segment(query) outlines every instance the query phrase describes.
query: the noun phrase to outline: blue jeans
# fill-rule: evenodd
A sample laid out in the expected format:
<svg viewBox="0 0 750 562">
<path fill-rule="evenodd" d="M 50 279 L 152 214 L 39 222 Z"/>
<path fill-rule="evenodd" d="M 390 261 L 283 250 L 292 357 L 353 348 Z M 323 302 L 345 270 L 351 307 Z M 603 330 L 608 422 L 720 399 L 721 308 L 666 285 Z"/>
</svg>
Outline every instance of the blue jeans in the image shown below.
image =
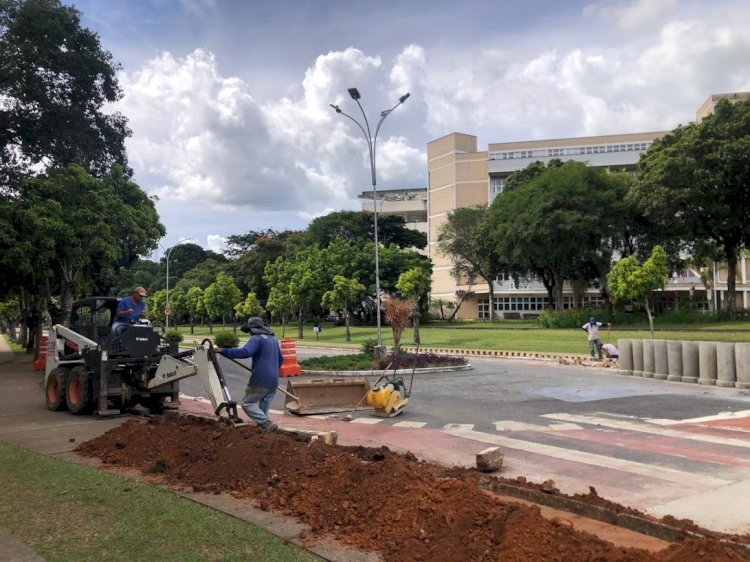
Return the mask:
<svg viewBox="0 0 750 562">
<path fill-rule="evenodd" d="M 247 386 L 245 396 L 241 404 L 243 411 L 257 424 L 262 427 L 267 427 L 273 423 L 268 416 L 269 409 L 276 392 L 276 387 L 255 387 Z"/>
<path fill-rule="evenodd" d="M 600 339 L 597 339 L 589 341 L 590 351 L 591 357 L 593 358 L 595 354 L 597 350 L 599 359 L 602 359 L 602 348 L 601 344 Z"/>
</svg>

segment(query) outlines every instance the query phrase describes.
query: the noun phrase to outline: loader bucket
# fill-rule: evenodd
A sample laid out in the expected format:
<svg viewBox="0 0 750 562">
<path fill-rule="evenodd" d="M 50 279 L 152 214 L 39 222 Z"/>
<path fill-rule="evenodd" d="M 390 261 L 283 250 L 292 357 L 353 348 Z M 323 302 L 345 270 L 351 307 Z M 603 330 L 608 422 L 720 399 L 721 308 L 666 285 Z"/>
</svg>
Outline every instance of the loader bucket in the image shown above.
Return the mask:
<svg viewBox="0 0 750 562">
<path fill-rule="evenodd" d="M 309 379 L 305 380 L 289 380 L 287 386 L 287 392 L 297 398 L 296 400 L 287 395 L 285 405 L 286 409 L 295 414 L 301 415 L 330 413 L 348 411 L 353 409 L 361 402 L 360 407 L 368 408 L 364 399 L 370 387 L 367 377 L 339 377 L 337 378 Z"/>
</svg>

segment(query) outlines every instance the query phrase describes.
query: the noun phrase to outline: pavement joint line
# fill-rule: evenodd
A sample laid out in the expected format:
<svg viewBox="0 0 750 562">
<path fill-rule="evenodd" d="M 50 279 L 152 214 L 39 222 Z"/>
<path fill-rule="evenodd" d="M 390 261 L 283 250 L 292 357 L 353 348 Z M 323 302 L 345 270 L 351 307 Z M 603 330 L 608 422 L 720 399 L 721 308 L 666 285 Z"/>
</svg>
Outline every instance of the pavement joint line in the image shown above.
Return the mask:
<svg viewBox="0 0 750 562">
<path fill-rule="evenodd" d="M 701 434 L 650 426 L 645 423 L 636 423 L 616 420 L 600 417 L 560 413 L 558 414 L 543 414 L 541 417 L 575 423 L 591 425 L 657 435 L 715 444 L 739 447 L 747 449 L 750 448 L 750 441 L 718 436 L 712 436 Z"/>
<path fill-rule="evenodd" d="M 622 471 L 647 477 L 657 480 L 663 480 L 693 487 L 700 486 L 707 488 L 714 488 L 730 484 L 731 481 L 715 477 L 691 473 L 664 467 L 656 467 L 638 462 L 554 446 L 469 430 L 453 429 L 444 432 L 499 446 L 522 451 L 599 467 Z"/>
<path fill-rule="evenodd" d="M 709 416 L 705 416 L 681 420 L 666 419 L 644 418 L 644 421 L 657 425 L 666 425 L 689 424 L 713 421 L 725 421 L 742 418 L 750 417 L 750 410 L 743 410 L 734 412 L 728 411 Z"/>
</svg>

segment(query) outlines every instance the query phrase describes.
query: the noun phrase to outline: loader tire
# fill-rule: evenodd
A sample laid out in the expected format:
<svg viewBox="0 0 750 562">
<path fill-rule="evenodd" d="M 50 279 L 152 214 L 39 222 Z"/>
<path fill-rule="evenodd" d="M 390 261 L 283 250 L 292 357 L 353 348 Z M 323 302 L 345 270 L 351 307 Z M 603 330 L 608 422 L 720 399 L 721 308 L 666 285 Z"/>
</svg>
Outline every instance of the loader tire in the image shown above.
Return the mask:
<svg viewBox="0 0 750 562">
<path fill-rule="evenodd" d="M 84 414 L 90 412 L 92 404 L 92 398 L 91 394 L 92 388 L 91 375 L 86 367 L 82 366 L 78 366 L 73 368 L 70 372 L 68 379 L 65 395 L 65 400 L 67 407 L 72 414 Z"/>
<path fill-rule="evenodd" d="M 165 399 L 167 395 L 149 395 L 146 399 L 142 401 L 142 405 L 148 408 L 151 414 L 157 415 L 163 413 Z"/>
<path fill-rule="evenodd" d="M 47 408 L 53 411 L 65 410 L 67 406 L 65 398 L 69 372 L 66 368 L 59 367 L 52 370 L 47 378 L 45 386 L 45 393 Z"/>
</svg>

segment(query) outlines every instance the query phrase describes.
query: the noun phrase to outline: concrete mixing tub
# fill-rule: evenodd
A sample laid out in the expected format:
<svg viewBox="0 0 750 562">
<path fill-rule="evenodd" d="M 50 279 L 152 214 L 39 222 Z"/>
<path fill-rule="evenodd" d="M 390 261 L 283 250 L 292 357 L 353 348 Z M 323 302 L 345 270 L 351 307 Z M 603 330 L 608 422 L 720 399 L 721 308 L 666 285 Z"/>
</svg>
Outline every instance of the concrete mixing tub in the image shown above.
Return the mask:
<svg viewBox="0 0 750 562">
<path fill-rule="evenodd" d="M 633 366 L 633 376 L 643 376 L 643 340 L 637 339 L 631 341 L 632 346 Z"/>
<path fill-rule="evenodd" d="M 654 378 L 655 366 L 654 340 L 649 339 L 647 340 L 643 340 L 643 377 Z"/>
<path fill-rule="evenodd" d="M 627 376 L 632 376 L 633 372 L 633 361 L 632 340 L 626 339 L 619 339 L 617 344 L 619 353 L 619 374 Z"/>
<path fill-rule="evenodd" d="M 736 387 L 742 389 L 750 389 L 750 343 L 735 343 L 735 354 L 736 372 L 737 378 L 736 383 Z"/>
<path fill-rule="evenodd" d="M 653 340 L 654 354 L 654 378 L 656 379 L 667 380 L 669 372 L 668 367 L 668 351 L 667 340 Z"/>
<path fill-rule="evenodd" d="M 730 387 L 734 388 L 737 379 L 736 375 L 735 352 L 735 344 L 727 342 L 717 342 L 717 374 L 716 385 L 722 387 Z"/>
<path fill-rule="evenodd" d="M 682 359 L 682 341 L 670 340 L 667 343 L 668 367 L 668 373 L 667 380 L 679 382 L 682 381 L 683 374 Z"/>
<path fill-rule="evenodd" d="M 698 342 L 690 341 L 682 341 L 682 382 L 693 383 L 698 383 L 700 365 L 699 358 L 699 346 Z"/>
<path fill-rule="evenodd" d="M 701 341 L 699 344 L 699 376 L 698 383 L 704 385 L 715 385 L 717 376 L 717 360 L 716 351 L 717 347 L 716 342 L 709 342 Z"/>
</svg>

